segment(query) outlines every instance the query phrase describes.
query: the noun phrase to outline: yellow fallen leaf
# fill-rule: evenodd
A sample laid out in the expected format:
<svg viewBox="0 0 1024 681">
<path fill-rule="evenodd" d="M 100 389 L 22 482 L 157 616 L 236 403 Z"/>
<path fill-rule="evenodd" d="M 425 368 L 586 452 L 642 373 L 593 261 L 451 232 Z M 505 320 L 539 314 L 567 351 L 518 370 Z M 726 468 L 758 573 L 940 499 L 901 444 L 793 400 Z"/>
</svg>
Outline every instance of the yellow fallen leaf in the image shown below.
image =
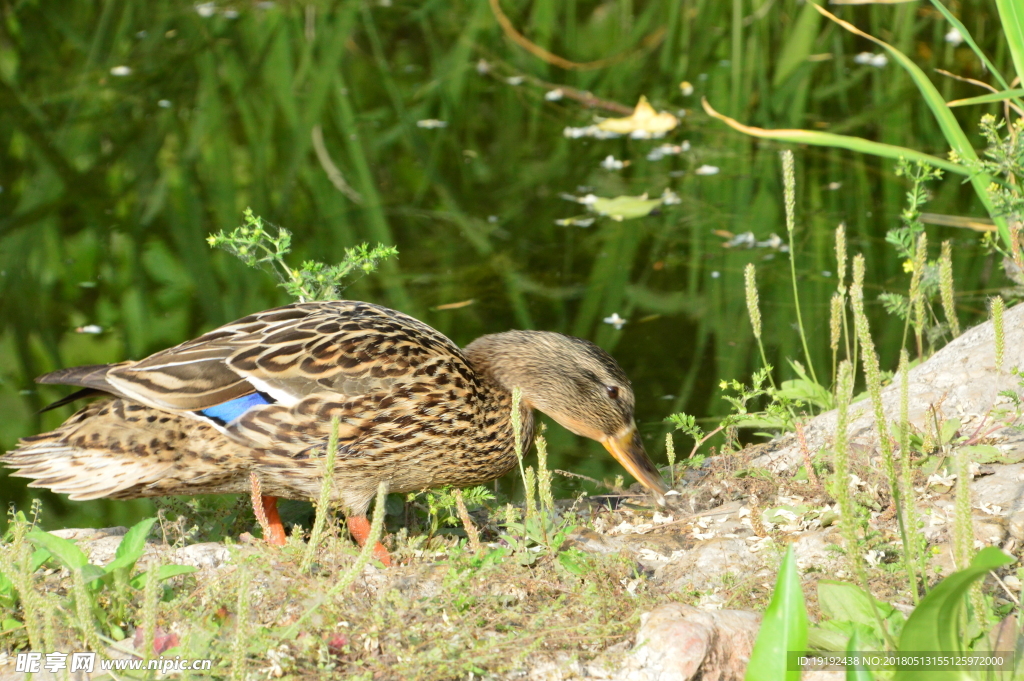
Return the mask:
<svg viewBox="0 0 1024 681">
<path fill-rule="evenodd" d="M 597 124 L 598 129 L 625 135 L 631 134 L 637 131 L 641 131 L 652 134 L 659 134 L 667 132 L 675 128 L 678 124 L 678 119 L 673 115 L 667 112 L 657 113 L 649 103 L 645 96 L 641 96 L 631 116 L 623 118 L 612 118 L 604 120 Z"/>
</svg>

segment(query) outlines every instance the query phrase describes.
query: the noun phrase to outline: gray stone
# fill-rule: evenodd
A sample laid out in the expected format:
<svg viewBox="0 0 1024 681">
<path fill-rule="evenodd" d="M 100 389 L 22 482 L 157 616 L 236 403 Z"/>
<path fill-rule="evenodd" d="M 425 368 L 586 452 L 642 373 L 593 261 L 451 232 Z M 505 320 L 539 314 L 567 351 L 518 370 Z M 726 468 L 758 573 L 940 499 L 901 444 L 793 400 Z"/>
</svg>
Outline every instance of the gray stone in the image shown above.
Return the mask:
<svg viewBox="0 0 1024 681">
<path fill-rule="evenodd" d="M 737 574 L 748 575 L 761 567 L 763 562 L 759 555 L 752 552 L 747 542 L 739 538 L 718 537 L 698 544 L 685 555 L 655 571 L 655 579 L 662 583 L 664 589 L 679 590 L 692 588 L 703 590 L 720 585 L 727 576 Z"/>
<path fill-rule="evenodd" d="M 909 421 L 920 430 L 934 431 L 932 407 L 940 409 L 939 419 L 972 417 L 980 418 L 1005 401 L 999 394 L 1003 390 L 1017 390 L 1019 378 L 1010 372 L 1015 367 L 1024 367 L 1024 304 L 1018 304 L 1004 313 L 1005 349 L 1001 370 L 996 371 L 994 332 L 991 320 L 968 330 L 908 373 Z M 873 449 L 877 446 L 878 436 L 870 403 L 865 399 L 851 406 L 851 420 L 848 430 L 851 446 Z M 802 455 L 795 436 L 789 435 L 779 440 L 770 452 L 754 459 L 750 465 L 781 471 L 802 463 Z M 807 446 L 812 454 L 831 445 L 836 431 L 837 413 L 834 409 L 811 420 L 805 427 Z M 898 379 L 882 391 L 883 409 L 888 418 L 895 419 L 900 412 L 900 386 Z M 1011 452 L 1024 452 L 1024 433 L 1002 431 L 990 434 Z"/>
</svg>

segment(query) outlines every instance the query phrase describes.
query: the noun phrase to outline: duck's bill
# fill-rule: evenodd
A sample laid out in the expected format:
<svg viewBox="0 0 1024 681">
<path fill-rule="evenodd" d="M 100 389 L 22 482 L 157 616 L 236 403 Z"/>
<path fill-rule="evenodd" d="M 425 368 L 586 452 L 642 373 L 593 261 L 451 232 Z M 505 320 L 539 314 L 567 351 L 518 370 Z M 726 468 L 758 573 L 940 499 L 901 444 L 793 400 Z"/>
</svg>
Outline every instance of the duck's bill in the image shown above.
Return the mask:
<svg viewBox="0 0 1024 681">
<path fill-rule="evenodd" d="M 639 435 L 634 425 L 627 430 L 615 436 L 611 436 L 601 441 L 604 446 L 615 459 L 638 481 L 654 493 L 659 504 L 664 504 L 664 496 L 669 490 L 662 480 L 659 472 L 646 453 Z"/>
</svg>

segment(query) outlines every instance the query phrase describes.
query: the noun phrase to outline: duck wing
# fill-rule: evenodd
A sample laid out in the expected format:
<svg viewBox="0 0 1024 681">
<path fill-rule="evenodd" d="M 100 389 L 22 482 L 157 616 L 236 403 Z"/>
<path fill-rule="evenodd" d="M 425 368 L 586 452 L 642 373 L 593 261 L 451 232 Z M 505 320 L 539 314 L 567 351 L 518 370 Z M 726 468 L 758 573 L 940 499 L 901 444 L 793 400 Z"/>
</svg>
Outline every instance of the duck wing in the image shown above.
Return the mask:
<svg viewBox="0 0 1024 681">
<path fill-rule="evenodd" d="M 467 366 L 460 350 L 441 333 L 407 315 L 373 304 L 351 301 L 335 301 L 295 304 L 257 313 L 137 362 L 111 366 L 101 377 L 110 392 L 159 408 L 177 411 L 202 410 L 258 392 L 282 406 L 291 407 L 311 394 L 320 393 L 353 396 L 378 392 L 414 378 L 421 366 L 439 358 L 454 359 Z M 84 387 L 101 388 L 101 382 L 94 377 L 88 382 L 75 382 Z M 89 376 L 99 373 L 95 367 Z"/>
</svg>

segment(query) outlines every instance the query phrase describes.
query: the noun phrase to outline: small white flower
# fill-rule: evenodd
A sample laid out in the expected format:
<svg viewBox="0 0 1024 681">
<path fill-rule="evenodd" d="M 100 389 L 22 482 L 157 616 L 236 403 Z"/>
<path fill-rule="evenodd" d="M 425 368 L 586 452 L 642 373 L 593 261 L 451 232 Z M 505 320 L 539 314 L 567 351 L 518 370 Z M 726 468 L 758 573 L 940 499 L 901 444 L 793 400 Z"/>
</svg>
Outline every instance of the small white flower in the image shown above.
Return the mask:
<svg viewBox="0 0 1024 681">
<path fill-rule="evenodd" d="M 842 183 L 837 181 L 833 181 L 827 185 L 827 189 L 831 191 L 836 191 L 842 187 Z"/>
<path fill-rule="evenodd" d="M 85 334 L 99 334 L 103 332 L 103 327 L 93 324 L 82 326 L 75 329 L 76 333 Z"/>
<path fill-rule="evenodd" d="M 216 4 L 213 2 L 206 2 L 195 5 L 195 10 L 200 17 L 207 18 L 212 17 L 216 12 Z"/>
<path fill-rule="evenodd" d="M 692 84 L 687 81 L 680 82 L 680 91 L 683 96 L 689 96 L 693 94 L 694 88 Z"/>
<path fill-rule="evenodd" d="M 854 57 L 854 62 L 858 64 L 868 65 L 878 68 L 882 68 L 888 64 L 888 58 L 884 53 L 875 54 L 868 52 L 861 52 Z"/>
<path fill-rule="evenodd" d="M 579 198 L 578 197 L 577 202 L 583 205 L 587 205 L 589 206 L 594 205 L 598 202 L 598 198 L 595 194 L 589 193 Z"/>
<path fill-rule="evenodd" d="M 701 166 L 694 171 L 696 175 L 714 175 L 719 173 L 720 169 L 715 166 L 705 164 Z"/>
<path fill-rule="evenodd" d="M 518 86 L 525 82 L 525 76 L 513 76 L 506 78 L 506 81 L 509 85 Z"/>
<path fill-rule="evenodd" d="M 122 77 L 128 76 L 132 73 L 132 69 L 129 67 L 124 65 L 120 65 L 112 68 L 110 70 L 111 75 Z"/>
<path fill-rule="evenodd" d="M 564 95 L 564 91 L 560 88 L 549 91 L 545 94 L 545 100 L 554 102 L 562 99 Z"/>
<path fill-rule="evenodd" d="M 477 73 L 481 75 L 485 75 L 489 73 L 491 69 L 490 64 L 486 60 L 481 58 L 477 61 L 476 68 Z"/>
<path fill-rule="evenodd" d="M 718 271 L 713 271 L 709 275 L 714 279 L 718 279 L 721 275 L 722 274 Z"/>
<path fill-rule="evenodd" d="M 621 330 L 623 326 L 628 322 L 619 316 L 617 311 L 610 316 L 603 319 L 604 323 L 614 326 L 616 330 Z"/>
<path fill-rule="evenodd" d="M 944 35 L 944 40 L 955 47 L 964 42 L 964 38 L 957 28 L 953 27 Z"/>
<path fill-rule="evenodd" d="M 628 161 L 616 160 L 613 155 L 608 155 L 600 164 L 602 168 L 611 171 L 620 170 L 628 165 Z"/>
<path fill-rule="evenodd" d="M 162 99 L 157 102 L 157 103 L 160 108 L 170 108 L 172 105 L 171 101 L 166 99 Z"/>
<path fill-rule="evenodd" d="M 664 205 L 677 205 L 681 203 L 681 199 L 677 193 L 666 187 L 661 197 L 662 203 Z"/>
<path fill-rule="evenodd" d="M 424 129 L 438 129 L 447 127 L 447 122 L 436 119 L 425 119 L 417 121 L 417 126 Z"/>
<path fill-rule="evenodd" d="M 228 8 L 223 11 L 223 16 L 228 19 L 235 19 L 239 17 L 239 13 L 236 9 L 232 8 Z"/>
</svg>

